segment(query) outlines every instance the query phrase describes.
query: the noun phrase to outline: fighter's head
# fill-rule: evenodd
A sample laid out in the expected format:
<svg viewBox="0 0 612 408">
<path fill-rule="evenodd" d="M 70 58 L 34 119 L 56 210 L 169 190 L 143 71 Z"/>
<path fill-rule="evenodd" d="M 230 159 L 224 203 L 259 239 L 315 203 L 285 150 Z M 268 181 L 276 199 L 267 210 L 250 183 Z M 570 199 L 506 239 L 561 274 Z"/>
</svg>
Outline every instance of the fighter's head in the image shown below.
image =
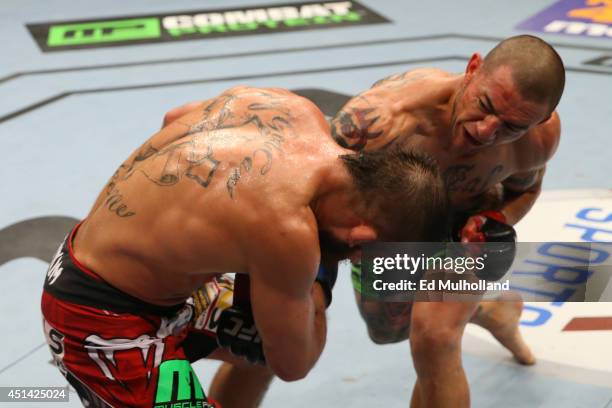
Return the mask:
<svg viewBox="0 0 612 408">
<path fill-rule="evenodd" d="M 521 137 L 531 128 L 548 119 L 560 100 L 564 88 L 565 72 L 562 60 L 551 46 L 539 38 L 527 35 L 520 35 L 502 41 L 482 59 L 479 54 L 474 54 L 468 63 L 462 85 L 454 101 L 451 121 L 453 145 L 467 152 L 474 151 L 483 147 L 511 142 Z"/>
<path fill-rule="evenodd" d="M 412 241 L 435 242 L 443 240 L 448 234 L 449 205 L 447 191 L 436 164 L 431 158 L 399 147 L 395 147 L 385 151 L 363 152 L 343 155 L 339 158 L 349 181 L 347 192 L 327 202 L 318 216 L 321 248 L 324 255 L 333 254 L 335 258 L 342 259 L 350 256 L 352 251 L 361 244 L 375 240 L 388 241 Z"/>
</svg>

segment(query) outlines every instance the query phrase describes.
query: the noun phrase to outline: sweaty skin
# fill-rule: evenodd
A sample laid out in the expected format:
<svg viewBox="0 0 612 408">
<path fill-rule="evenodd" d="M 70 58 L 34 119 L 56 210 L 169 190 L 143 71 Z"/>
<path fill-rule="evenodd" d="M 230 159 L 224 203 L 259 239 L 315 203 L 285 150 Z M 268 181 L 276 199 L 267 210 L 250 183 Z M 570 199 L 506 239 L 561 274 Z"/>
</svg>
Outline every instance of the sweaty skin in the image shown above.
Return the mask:
<svg viewBox="0 0 612 408">
<path fill-rule="evenodd" d="M 497 140 L 487 139 L 486 130 L 479 128 L 490 126 L 486 118 L 483 124 L 474 122 L 487 112 L 487 99 L 482 95 L 458 95 L 464 77 L 453 75 L 437 69 L 421 69 L 379 80 L 373 87 L 350 100 L 332 121 L 332 135 L 341 146 L 356 150 L 370 150 L 383 149 L 400 142 L 431 154 L 436 158 L 445 176 L 455 208 L 459 210 L 471 210 L 480 206 L 480 197 L 502 182 L 506 192 L 522 194 L 528 192 L 538 195 L 545 165 L 555 151 L 559 140 L 560 125 L 558 116 L 554 112 L 546 122 L 530 128 L 526 134 L 501 126 Z M 506 89 L 502 91 L 487 91 L 488 97 L 494 101 L 495 110 L 505 109 L 521 96 Z M 515 109 L 506 116 L 509 123 L 524 125 L 538 110 L 537 106 L 530 106 L 525 109 Z M 504 212 L 512 225 L 529 210 L 530 205 L 511 211 L 504 206 Z M 470 110 L 457 117 L 453 106 L 458 96 L 465 98 Z M 483 133 L 479 140 L 479 130 Z M 488 84 L 483 84 L 482 91 Z"/>
<path fill-rule="evenodd" d="M 335 193 L 347 177 L 337 155 L 351 152 L 339 147 L 329 136 L 329 127 L 322 113 L 309 101 L 285 90 L 237 87 L 203 103 L 150 138 L 121 165 L 101 193 L 74 240 L 75 257 L 86 267 L 94 271 L 104 280 L 128 294 L 157 305 L 171 305 L 184 302 L 194 290 L 220 273 L 233 271 L 250 274 L 253 314 L 263 342 L 266 359 L 271 370 L 286 381 L 303 377 L 316 362 L 325 342 L 325 299 L 320 287 L 313 284 L 320 257 L 315 206 L 322 195 Z M 343 215 L 337 215 L 341 225 Z"/>
<path fill-rule="evenodd" d="M 372 88 L 351 99 L 332 121 L 332 135 L 341 146 L 355 150 L 384 149 L 395 144 L 410 146 L 436 158 L 444 175 L 455 209 L 462 212 L 497 209 L 505 215 L 509 224 L 514 225 L 528 212 L 540 193 L 546 162 L 552 157 L 559 143 L 560 123 L 557 113 L 548 114 L 548 106 L 525 100 L 516 90 L 509 71 L 503 66 L 489 76 L 478 75 L 482 60 L 476 53 L 469 62 L 465 75 L 453 75 L 439 69 L 420 69 L 388 77 L 374 84 Z M 513 293 L 505 297 L 503 302 L 456 303 L 420 302 L 414 304 L 362 302 L 357 292 L 357 303 L 373 340 L 380 344 L 396 342 L 410 338 L 413 358 L 418 377 L 411 403 L 411 407 L 469 407 L 469 390 L 461 362 L 461 339 L 465 325 L 471 320 L 487 329 L 524 364 L 532 364 L 536 361 L 518 331 L 518 323 L 522 309 L 522 300 Z M 475 228 L 469 218 L 464 229 Z"/>
</svg>

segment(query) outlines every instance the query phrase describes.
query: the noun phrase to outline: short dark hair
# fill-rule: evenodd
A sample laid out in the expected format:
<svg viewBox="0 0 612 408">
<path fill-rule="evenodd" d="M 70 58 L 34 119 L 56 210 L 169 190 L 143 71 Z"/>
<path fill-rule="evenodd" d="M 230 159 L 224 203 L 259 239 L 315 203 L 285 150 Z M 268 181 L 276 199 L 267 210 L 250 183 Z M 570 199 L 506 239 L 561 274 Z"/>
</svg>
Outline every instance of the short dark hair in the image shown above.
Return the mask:
<svg viewBox="0 0 612 408">
<path fill-rule="evenodd" d="M 504 65 L 511 69 L 513 80 L 522 96 L 532 101 L 548 103 L 550 113 L 555 110 L 563 93 L 565 81 L 565 70 L 562 59 L 550 44 L 537 37 L 529 35 L 519 35 L 503 40 L 487 54 L 484 59 L 483 68 L 485 72 L 491 72 Z"/>
<path fill-rule="evenodd" d="M 407 241 L 438 242 L 447 239 L 450 222 L 450 207 L 447 189 L 435 161 L 429 156 L 406 149 L 397 145 L 390 149 L 374 151 L 363 151 L 358 153 L 342 155 L 340 158 L 350 173 L 363 202 L 362 216 L 374 225 L 383 241 Z"/>
</svg>

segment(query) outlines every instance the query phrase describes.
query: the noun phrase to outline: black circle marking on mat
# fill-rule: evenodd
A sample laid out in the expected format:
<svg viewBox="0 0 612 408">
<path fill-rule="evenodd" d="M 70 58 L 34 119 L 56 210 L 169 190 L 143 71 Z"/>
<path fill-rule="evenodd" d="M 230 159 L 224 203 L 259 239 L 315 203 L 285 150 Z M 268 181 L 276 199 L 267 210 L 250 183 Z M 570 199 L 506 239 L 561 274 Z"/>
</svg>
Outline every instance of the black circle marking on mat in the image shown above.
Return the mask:
<svg viewBox="0 0 612 408">
<path fill-rule="evenodd" d="M 48 216 L 25 220 L 8 226 L 0 230 L 0 266 L 12 260 L 24 257 L 31 257 L 36 258 L 47 263 L 51 261 L 53 255 L 57 250 L 62 240 L 77 223 L 78 219 L 72 217 L 58 216 Z"/>
</svg>

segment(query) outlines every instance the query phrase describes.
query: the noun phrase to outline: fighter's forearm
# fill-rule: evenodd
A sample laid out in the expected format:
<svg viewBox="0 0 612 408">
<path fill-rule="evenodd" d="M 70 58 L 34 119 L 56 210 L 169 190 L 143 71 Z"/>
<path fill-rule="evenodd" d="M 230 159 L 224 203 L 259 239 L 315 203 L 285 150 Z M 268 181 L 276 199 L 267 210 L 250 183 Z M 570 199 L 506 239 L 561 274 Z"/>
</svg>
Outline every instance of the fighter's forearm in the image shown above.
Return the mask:
<svg viewBox="0 0 612 408">
<path fill-rule="evenodd" d="M 518 194 L 518 195 L 510 193 L 510 198 L 505 201 L 504 204 L 500 210 L 506 217 L 506 222 L 510 225 L 514 225 L 520 221 L 530 210 L 540 194 L 540 189 L 531 191 Z"/>
<path fill-rule="evenodd" d="M 305 323 L 310 327 L 307 333 L 309 333 L 309 338 L 304 338 L 302 353 L 304 358 L 297 359 L 302 361 L 303 365 L 307 366 L 306 373 L 311 370 L 318 360 L 324 348 L 326 340 L 326 317 L 325 313 L 326 307 L 326 300 L 324 291 L 318 283 L 314 283 L 311 292 L 311 298 L 314 308 L 314 312 L 311 320 Z"/>
<path fill-rule="evenodd" d="M 270 299 L 258 299 L 252 294 L 251 298 L 256 323 L 261 339 L 261 343 L 268 367 L 280 378 L 285 381 L 294 381 L 303 378 L 312 368 L 320 356 L 325 345 L 326 333 L 326 324 L 325 315 L 326 303 L 325 294 L 318 283 L 311 286 L 309 295 L 302 304 L 290 301 L 276 302 L 269 309 Z M 256 307 L 260 304 L 264 307 Z"/>
<path fill-rule="evenodd" d="M 505 215 L 507 224 L 514 225 L 520 221 L 530 210 L 539 196 L 541 191 L 542 181 L 545 169 L 541 168 L 533 171 L 513 176 L 503 182 L 504 190 L 504 200 L 501 206 L 500 211 Z"/>
<path fill-rule="evenodd" d="M 321 286 L 318 282 L 315 282 L 311 291 L 311 297 L 315 307 L 314 326 L 314 331 L 315 347 L 318 352 L 318 357 L 322 353 L 326 340 L 326 335 L 327 331 L 326 324 L 326 298 L 325 293 Z"/>
</svg>

